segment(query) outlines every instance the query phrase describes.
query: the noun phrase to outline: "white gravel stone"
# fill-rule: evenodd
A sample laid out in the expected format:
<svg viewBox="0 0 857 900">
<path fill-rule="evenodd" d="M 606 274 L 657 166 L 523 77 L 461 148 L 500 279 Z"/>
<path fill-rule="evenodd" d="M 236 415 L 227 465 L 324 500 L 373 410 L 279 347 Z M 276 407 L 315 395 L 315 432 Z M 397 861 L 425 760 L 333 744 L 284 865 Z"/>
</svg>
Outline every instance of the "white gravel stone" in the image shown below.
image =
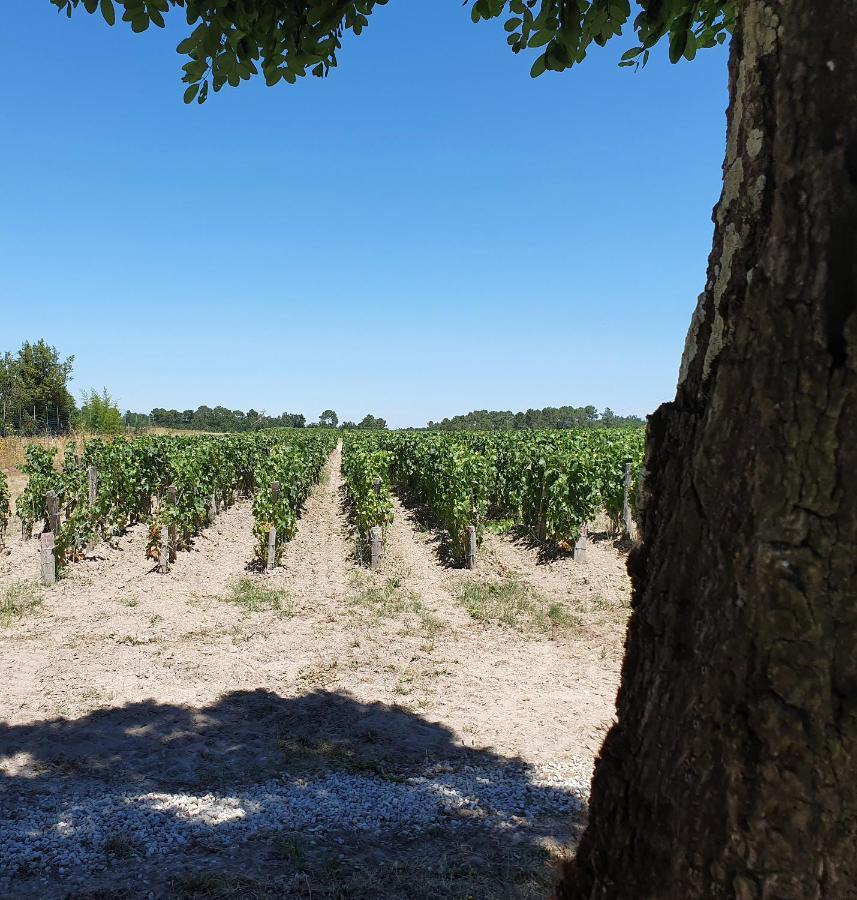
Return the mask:
<svg viewBox="0 0 857 900">
<path fill-rule="evenodd" d="M 389 780 L 375 775 L 332 773 L 309 780 L 272 780 L 226 794 L 200 794 L 94 789 L 64 797 L 46 795 L 34 799 L 0 822 L 0 878 L 9 878 L 22 869 L 80 873 L 104 867 L 112 842 L 122 840 L 131 852 L 153 856 L 178 851 L 199 839 L 209 846 L 231 846 L 258 833 L 284 830 L 321 832 L 347 830 L 415 835 L 429 827 L 461 825 L 464 810 L 469 827 L 521 828 L 521 816 L 532 826 L 542 817 L 572 815 L 586 798 L 588 786 L 574 763 L 497 769 L 441 764 L 408 778 Z"/>
</svg>

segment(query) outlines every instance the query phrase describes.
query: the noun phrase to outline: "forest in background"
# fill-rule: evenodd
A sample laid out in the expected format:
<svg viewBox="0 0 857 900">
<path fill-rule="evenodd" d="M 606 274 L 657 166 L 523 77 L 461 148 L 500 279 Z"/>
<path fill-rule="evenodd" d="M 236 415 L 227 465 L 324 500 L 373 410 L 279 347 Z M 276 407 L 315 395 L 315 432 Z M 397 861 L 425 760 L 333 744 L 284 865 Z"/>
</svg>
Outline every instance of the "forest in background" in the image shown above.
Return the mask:
<svg viewBox="0 0 857 900">
<path fill-rule="evenodd" d="M 597 427 L 605 428 L 635 426 L 645 425 L 643 418 L 634 415 L 626 416 L 616 415 L 608 406 L 600 414 L 596 407 L 589 405 L 582 407 L 563 406 L 559 407 L 546 407 L 542 409 L 529 409 L 524 412 L 478 410 L 427 424 L 429 429 L 448 430 L 563 429 Z"/>
<path fill-rule="evenodd" d="M 7 352 L 0 356 L 0 435 L 64 434 L 76 429 L 95 433 L 116 434 L 124 430 L 141 431 L 151 427 L 210 432 L 242 432 L 273 428 L 307 428 L 320 427 L 368 430 L 382 430 L 388 428 L 386 419 L 369 413 L 359 421 L 341 421 L 333 409 L 325 409 L 315 421 L 309 421 L 303 413 L 284 412 L 278 415 L 268 415 L 265 411 L 232 409 L 221 405 L 182 410 L 155 407 L 148 413 L 127 411 L 123 414 L 107 389 L 83 391 L 78 406 L 69 388 L 75 356 L 63 359 L 56 348 L 40 339 L 34 342 L 24 342 L 17 353 Z M 477 410 L 426 424 L 428 428 L 448 431 L 465 430 L 563 429 L 597 427 L 608 428 L 644 425 L 644 420 L 637 416 L 618 416 L 608 407 L 599 413 L 595 406 L 567 406 L 529 409 L 525 412 Z"/>
</svg>

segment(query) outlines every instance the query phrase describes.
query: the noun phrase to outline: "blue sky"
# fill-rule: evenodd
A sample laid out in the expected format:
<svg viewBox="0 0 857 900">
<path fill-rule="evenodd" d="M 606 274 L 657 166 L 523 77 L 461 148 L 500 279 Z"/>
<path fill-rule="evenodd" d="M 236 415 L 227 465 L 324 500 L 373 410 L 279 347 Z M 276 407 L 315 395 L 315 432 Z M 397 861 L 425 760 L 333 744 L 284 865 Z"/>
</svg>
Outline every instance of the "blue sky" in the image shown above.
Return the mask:
<svg viewBox="0 0 857 900">
<path fill-rule="evenodd" d="M 80 12 L 69 22 L 46 0 L 4 0 L 8 33 L 0 93 L 4 123 L 0 133 L 0 351 L 41 336 L 76 358 L 73 391 L 106 386 L 125 408 L 224 406 L 305 412 L 312 419 L 327 406 L 352 419 L 371 411 L 399 427 L 479 408 L 522 409 L 570 403 L 644 414 L 672 397 L 686 326 L 704 281 L 725 140 L 726 50 L 705 51 L 693 62 L 670 67 L 661 51 L 641 72 L 616 67 L 630 34 L 593 53 L 580 69 L 530 79 L 529 60 L 508 51 L 501 21 L 474 25 L 458 0 L 427 4 L 396 0 L 379 9 L 362 35 L 347 41 L 332 76 L 269 89 L 261 81 L 213 94 L 204 106 L 183 106 L 177 43 L 188 28 L 181 13 L 172 13 L 167 29 L 136 35 Z"/>
</svg>

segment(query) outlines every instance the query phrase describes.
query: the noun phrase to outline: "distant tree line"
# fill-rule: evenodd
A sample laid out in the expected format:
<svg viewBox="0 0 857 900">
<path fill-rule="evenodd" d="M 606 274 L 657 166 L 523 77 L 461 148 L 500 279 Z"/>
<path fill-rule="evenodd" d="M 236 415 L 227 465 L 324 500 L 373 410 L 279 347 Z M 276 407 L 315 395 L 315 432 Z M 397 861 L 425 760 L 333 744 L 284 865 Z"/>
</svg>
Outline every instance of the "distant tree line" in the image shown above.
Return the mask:
<svg viewBox="0 0 857 900">
<path fill-rule="evenodd" d="M 278 416 L 271 416 L 253 409 L 246 412 L 219 406 L 213 408 L 203 405 L 194 410 L 179 411 L 174 409 L 154 408 L 150 413 L 126 412 L 124 416 L 124 425 L 132 429 L 144 429 L 150 427 L 158 427 L 178 430 L 182 429 L 215 432 L 235 432 L 284 427 L 295 428 L 313 427 L 355 429 L 385 429 L 387 425 L 385 419 L 368 414 L 358 423 L 346 421 L 340 425 L 338 415 L 334 410 L 326 409 L 319 416 L 318 422 L 307 422 L 304 414 L 285 412 Z"/>
<path fill-rule="evenodd" d="M 247 412 L 237 409 L 231 410 L 223 406 L 210 407 L 203 405 L 194 410 L 189 409 L 182 411 L 173 409 L 155 408 L 148 414 L 127 411 L 124 416 L 124 425 L 136 429 L 151 427 L 159 427 L 179 430 L 183 429 L 216 432 L 240 432 L 279 427 L 304 428 L 307 420 L 303 414 L 285 412 L 278 416 L 270 416 L 251 408 Z"/>
<path fill-rule="evenodd" d="M 564 406 L 556 408 L 530 409 L 525 412 L 479 410 L 445 419 L 439 422 L 429 422 L 427 428 L 446 430 L 495 430 L 551 428 L 556 429 L 603 427 L 639 426 L 644 424 L 644 420 L 637 416 L 618 416 L 608 406 L 600 415 L 596 407 L 590 405 L 583 407 Z"/>
<path fill-rule="evenodd" d="M 341 426 L 343 429 L 370 430 L 379 430 L 387 428 L 387 424 L 385 419 L 380 417 L 376 417 L 368 413 L 358 424 L 351 421 L 344 421 Z"/>
<path fill-rule="evenodd" d="M 39 339 L 24 343 L 16 353 L 6 352 L 0 355 L 0 434 L 22 434 L 65 433 L 74 428 L 89 432 L 115 434 L 126 428 L 137 430 L 155 427 L 213 432 L 238 432 L 280 427 L 300 428 L 315 427 L 368 430 L 387 429 L 387 421 L 370 413 L 358 422 L 348 420 L 341 423 L 335 410 L 325 409 L 315 422 L 308 422 L 302 413 L 283 413 L 275 417 L 251 408 L 246 412 L 221 406 L 183 410 L 155 408 L 148 413 L 127 411 L 123 417 L 107 390 L 83 392 L 79 409 L 68 388 L 74 357 L 62 358 L 56 348 Z M 445 430 L 481 429 L 488 430 L 559 428 L 614 427 L 645 424 L 639 416 L 617 416 L 607 407 L 600 414 L 594 406 L 576 407 L 530 409 L 524 412 L 479 410 L 429 423 L 427 427 Z"/>
</svg>

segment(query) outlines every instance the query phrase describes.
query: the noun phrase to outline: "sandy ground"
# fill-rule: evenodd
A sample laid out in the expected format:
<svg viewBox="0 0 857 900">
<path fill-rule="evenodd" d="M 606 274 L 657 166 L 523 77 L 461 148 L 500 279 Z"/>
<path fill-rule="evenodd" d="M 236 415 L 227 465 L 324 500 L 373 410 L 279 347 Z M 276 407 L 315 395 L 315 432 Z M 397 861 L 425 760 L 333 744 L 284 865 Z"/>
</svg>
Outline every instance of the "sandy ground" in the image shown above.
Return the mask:
<svg viewBox="0 0 857 900">
<path fill-rule="evenodd" d="M 252 513 L 246 500 L 223 512 L 164 577 L 144 559 L 145 529 L 135 527 L 112 547 L 100 545 L 89 560 L 71 566 L 59 584 L 36 593 L 41 604 L 0 630 L 0 801 L 14 806 L 44 792 L 73 794 L 82 785 L 123 782 L 153 787 L 202 789 L 354 764 L 400 770 L 455 759 L 578 766 L 585 777 L 612 718 L 630 590 L 622 555 L 605 536 L 595 536 L 583 565 L 566 558 L 541 561 L 537 550 L 508 535 L 487 534 L 474 573 L 447 566 L 441 536 L 397 500 L 381 572 L 371 573 L 359 564 L 343 507 L 338 449 L 304 509 L 296 538 L 287 546 L 281 568 L 264 575 L 252 571 Z M 528 852 L 539 844 L 538 864 L 545 862 L 544 841 L 503 845 L 491 837 L 432 834 L 420 842 L 372 841 L 352 835 L 315 839 L 302 850 L 302 861 L 238 847 L 216 853 L 198 849 L 154 865 L 134 855 L 116 860 L 97 878 L 22 873 L 4 888 L 4 897 L 252 897 L 257 896 L 376 897 L 534 897 L 543 894 L 546 875 L 532 867 Z M 467 584 L 511 582 L 523 584 L 536 600 L 560 604 L 573 615 L 557 627 L 495 625 L 473 618 L 457 599 Z M 0 560 L 0 591 L 38 576 L 37 541 L 21 542 L 13 533 Z M 250 611 L 229 600 L 230 587 L 242 579 L 282 592 L 282 608 Z M 554 837 L 571 841 L 579 820 Z M 339 868 L 329 866 L 331 846 Z"/>
</svg>

